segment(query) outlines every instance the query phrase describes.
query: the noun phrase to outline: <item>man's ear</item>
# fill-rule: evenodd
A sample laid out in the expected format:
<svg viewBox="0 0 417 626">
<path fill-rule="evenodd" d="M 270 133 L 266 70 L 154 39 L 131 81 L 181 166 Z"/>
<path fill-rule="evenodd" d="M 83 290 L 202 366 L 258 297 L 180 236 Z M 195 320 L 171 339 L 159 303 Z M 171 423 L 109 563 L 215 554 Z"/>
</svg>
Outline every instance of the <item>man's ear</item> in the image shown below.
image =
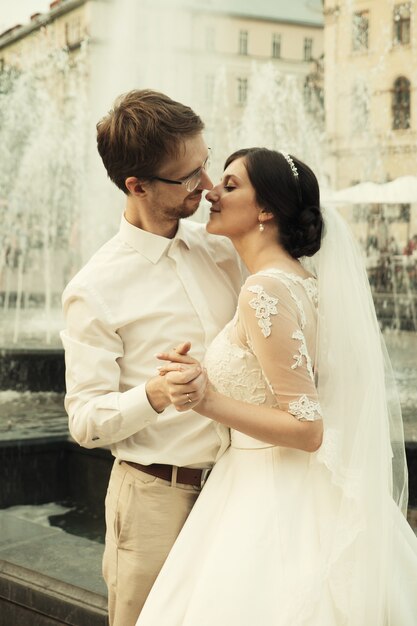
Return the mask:
<svg viewBox="0 0 417 626">
<path fill-rule="evenodd" d="M 144 182 L 135 177 L 128 177 L 125 181 L 125 185 L 128 191 L 132 195 L 137 196 L 141 196 L 146 195 L 147 191 L 146 186 L 146 182 L 144 185 Z"/>
</svg>

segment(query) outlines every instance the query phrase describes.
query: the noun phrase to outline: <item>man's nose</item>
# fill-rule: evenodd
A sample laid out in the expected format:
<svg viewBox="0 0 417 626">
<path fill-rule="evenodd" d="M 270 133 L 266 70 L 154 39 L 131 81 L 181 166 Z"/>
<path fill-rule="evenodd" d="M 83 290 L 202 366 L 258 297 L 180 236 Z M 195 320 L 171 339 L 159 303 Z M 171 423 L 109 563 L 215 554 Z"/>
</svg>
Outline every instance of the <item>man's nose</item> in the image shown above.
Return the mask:
<svg viewBox="0 0 417 626">
<path fill-rule="evenodd" d="M 213 188 L 213 184 L 208 174 L 205 170 L 202 170 L 201 175 L 200 186 L 204 189 L 210 190 Z"/>
</svg>

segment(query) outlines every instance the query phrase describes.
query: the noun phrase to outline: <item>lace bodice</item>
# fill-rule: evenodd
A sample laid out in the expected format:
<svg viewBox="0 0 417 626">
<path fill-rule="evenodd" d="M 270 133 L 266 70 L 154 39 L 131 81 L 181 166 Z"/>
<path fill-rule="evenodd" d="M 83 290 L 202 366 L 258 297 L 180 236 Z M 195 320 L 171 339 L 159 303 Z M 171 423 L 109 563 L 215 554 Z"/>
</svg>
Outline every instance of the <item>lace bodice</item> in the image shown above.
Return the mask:
<svg viewBox="0 0 417 626">
<path fill-rule="evenodd" d="M 310 420 L 321 418 L 321 411 L 317 396 L 314 371 L 316 326 L 317 322 L 317 289 L 314 277 L 305 279 L 273 268 L 250 276 L 242 287 L 236 313 L 232 321 L 218 334 L 206 353 L 205 365 L 211 382 L 220 393 L 248 403 L 276 407 L 289 412 L 297 419 Z"/>
</svg>

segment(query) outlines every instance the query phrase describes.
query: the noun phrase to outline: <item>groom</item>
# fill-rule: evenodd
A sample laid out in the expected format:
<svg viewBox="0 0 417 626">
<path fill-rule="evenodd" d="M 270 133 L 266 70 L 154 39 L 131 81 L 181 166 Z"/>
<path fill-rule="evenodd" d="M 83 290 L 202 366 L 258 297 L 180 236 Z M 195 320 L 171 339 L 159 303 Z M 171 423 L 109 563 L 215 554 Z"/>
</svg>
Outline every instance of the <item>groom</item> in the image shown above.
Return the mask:
<svg viewBox="0 0 417 626">
<path fill-rule="evenodd" d="M 193 356 L 200 360 L 213 337 L 233 317 L 242 276 L 235 252 L 228 240 L 208 235 L 202 225 L 183 220 L 196 212 L 204 191 L 213 187 L 208 175 L 209 151 L 202 134 L 204 126 L 200 118 L 188 107 L 161 93 L 149 90 L 135 90 L 119 98 L 112 109 L 97 125 L 98 150 L 109 177 L 125 195 L 125 209 L 118 233 L 99 250 L 70 282 L 62 295 L 66 326 L 61 337 L 65 348 L 67 393 L 65 402 L 71 435 L 81 445 L 88 448 L 109 447 L 115 458 L 106 498 L 106 539 L 102 571 L 108 588 L 110 626 L 134 626 L 147 595 L 200 490 L 205 474 L 229 445 L 228 430 L 192 411 L 204 393 L 205 378 L 196 367 L 173 374 L 177 388 L 177 406 L 186 405 L 190 410 L 176 411 L 170 403 L 166 378 L 157 375 L 155 354 L 181 341 L 191 340 Z M 190 346 L 184 345 L 179 350 L 185 354 Z"/>
</svg>

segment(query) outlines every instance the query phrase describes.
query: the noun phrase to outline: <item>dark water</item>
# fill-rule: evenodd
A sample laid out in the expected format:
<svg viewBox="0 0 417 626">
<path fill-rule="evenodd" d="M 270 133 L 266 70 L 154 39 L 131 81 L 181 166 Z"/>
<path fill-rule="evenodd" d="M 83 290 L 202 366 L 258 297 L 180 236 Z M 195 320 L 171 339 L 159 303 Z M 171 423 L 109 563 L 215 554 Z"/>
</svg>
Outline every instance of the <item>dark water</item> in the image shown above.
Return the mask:
<svg viewBox="0 0 417 626">
<path fill-rule="evenodd" d="M 64 394 L 52 392 L 19 392 L 10 390 L 0 391 L 0 440 L 16 440 L 42 436 L 68 435 L 68 419 L 64 407 Z"/>
<path fill-rule="evenodd" d="M 64 532 L 103 544 L 105 535 L 104 504 L 102 509 L 98 510 L 94 510 L 81 504 L 68 500 L 35 505 L 19 505 L 3 509 L 0 514 L 7 515 L 7 517 L 17 520 L 27 520 L 39 526 L 59 528 Z"/>
<path fill-rule="evenodd" d="M 67 510 L 60 513 L 49 515 L 48 518 L 50 525 L 61 529 L 68 533 L 83 537 L 100 543 L 104 543 L 105 530 L 104 511 L 104 503 L 103 510 L 96 510 L 91 507 L 70 501 L 65 500 L 60 502 L 56 503 Z"/>
</svg>

